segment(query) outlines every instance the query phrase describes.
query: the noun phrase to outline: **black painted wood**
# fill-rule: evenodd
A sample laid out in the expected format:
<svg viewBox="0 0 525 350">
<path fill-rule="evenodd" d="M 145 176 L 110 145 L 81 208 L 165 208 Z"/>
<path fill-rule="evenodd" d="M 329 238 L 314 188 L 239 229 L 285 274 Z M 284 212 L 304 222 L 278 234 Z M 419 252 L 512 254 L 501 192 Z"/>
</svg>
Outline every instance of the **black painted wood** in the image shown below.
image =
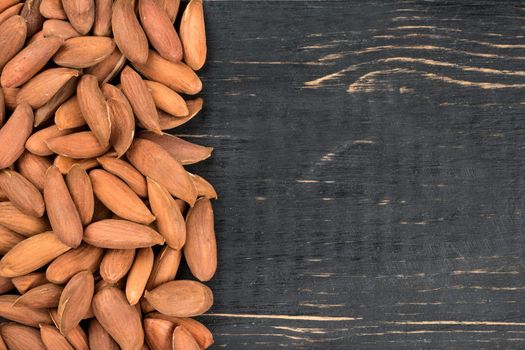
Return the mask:
<svg viewBox="0 0 525 350">
<path fill-rule="evenodd" d="M 221 196 L 215 204 L 220 261 L 219 273 L 210 285 L 215 291 L 215 307 L 201 319 L 213 329 L 217 348 L 240 349 L 524 349 L 525 345 L 524 288 L 525 161 L 524 104 L 525 72 L 524 3 L 519 1 L 206 1 L 209 61 L 204 72 L 206 106 L 203 114 L 175 132 L 216 148 L 213 159 L 193 168 L 214 183 Z"/>
</svg>

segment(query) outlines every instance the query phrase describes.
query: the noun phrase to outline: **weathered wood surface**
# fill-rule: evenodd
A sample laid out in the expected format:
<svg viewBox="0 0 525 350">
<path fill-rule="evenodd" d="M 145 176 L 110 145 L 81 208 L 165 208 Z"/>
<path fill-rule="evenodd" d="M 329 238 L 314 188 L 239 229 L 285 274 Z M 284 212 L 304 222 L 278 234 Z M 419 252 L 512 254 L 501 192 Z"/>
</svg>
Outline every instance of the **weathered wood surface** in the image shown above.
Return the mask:
<svg viewBox="0 0 525 350">
<path fill-rule="evenodd" d="M 175 132 L 216 148 L 213 159 L 198 167 L 198 172 L 214 183 L 221 196 L 215 205 L 221 267 L 211 285 L 217 299 L 210 315 L 202 318 L 216 334 L 216 348 L 243 349 L 525 349 L 524 263 L 525 189 L 525 3 L 518 1 L 344 1 L 206 1 L 210 60 L 204 73 L 206 106 L 205 114 Z"/>
</svg>

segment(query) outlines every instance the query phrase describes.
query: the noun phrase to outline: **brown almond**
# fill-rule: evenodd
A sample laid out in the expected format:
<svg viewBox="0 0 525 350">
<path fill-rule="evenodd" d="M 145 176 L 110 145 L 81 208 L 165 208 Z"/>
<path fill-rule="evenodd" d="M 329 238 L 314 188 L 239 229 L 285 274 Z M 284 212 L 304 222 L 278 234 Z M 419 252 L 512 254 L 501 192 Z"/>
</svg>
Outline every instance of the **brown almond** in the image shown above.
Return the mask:
<svg viewBox="0 0 525 350">
<path fill-rule="evenodd" d="M 172 157 L 169 153 L 160 146 L 151 141 L 143 139 L 136 139 L 128 151 L 127 156 L 130 162 L 144 175 L 158 182 L 166 188 L 172 195 L 185 201 L 191 205 L 194 205 L 197 194 L 192 182 L 187 173 L 179 162 Z"/>
<path fill-rule="evenodd" d="M 10 7 L 20 2 L 20 0 L 1 0 L 0 3 L 0 12 L 4 11 Z"/>
<path fill-rule="evenodd" d="M 122 350 L 135 350 L 141 348 L 144 340 L 144 334 L 140 317 L 133 306 L 129 305 L 123 292 L 113 287 L 109 287 L 103 289 L 96 294 L 93 299 L 93 310 L 96 317 L 102 326 L 118 344 Z"/>
<path fill-rule="evenodd" d="M 183 63 L 174 63 L 163 58 L 154 51 L 150 51 L 147 62 L 143 63 L 131 61 L 137 70 L 149 79 L 161 83 L 178 92 L 193 95 L 199 93 L 202 88 L 202 82 L 192 69 Z"/>
<path fill-rule="evenodd" d="M 75 350 L 74 348 L 68 341 L 60 332 L 56 327 L 48 325 L 40 325 L 40 335 L 44 344 L 46 349 L 63 350 Z"/>
<path fill-rule="evenodd" d="M 76 159 L 64 156 L 58 155 L 55 159 L 53 164 L 62 174 L 66 174 L 69 172 L 73 165 L 78 164 L 82 169 L 87 170 L 98 166 L 98 162 L 95 158 L 83 159 Z"/>
<path fill-rule="evenodd" d="M 46 128 L 40 130 L 31 135 L 26 142 L 25 146 L 27 150 L 36 155 L 43 156 L 48 156 L 54 153 L 47 147 L 46 141 L 53 138 L 67 135 L 72 133 L 74 130 L 61 130 L 54 124 Z"/>
<path fill-rule="evenodd" d="M 20 89 L 18 88 L 3 88 L 2 91 L 3 91 L 5 106 L 10 109 L 13 110 L 17 107 L 16 97 Z"/>
<path fill-rule="evenodd" d="M 45 277 L 45 273 L 41 272 L 34 272 L 24 275 L 12 278 L 11 280 L 18 292 L 22 294 L 27 292 L 27 291 L 40 285 L 46 284 L 48 282 Z"/>
<path fill-rule="evenodd" d="M 0 171 L 0 186 L 11 202 L 15 206 L 23 213 L 35 217 L 41 217 L 44 213 L 45 208 L 44 201 L 40 192 L 33 184 L 20 174 L 11 170 L 5 169 Z"/>
<path fill-rule="evenodd" d="M 164 187 L 154 180 L 148 177 L 148 196 L 152 210 L 157 219 L 156 223 L 159 233 L 164 237 L 167 245 L 174 249 L 179 250 L 183 247 L 186 240 L 186 227 L 184 219 L 179 209 L 168 191 Z"/>
<path fill-rule="evenodd" d="M 68 332 L 65 336 L 71 345 L 77 350 L 90 350 L 88 342 L 88 338 L 86 334 L 80 325 L 78 325 Z M 57 309 L 49 309 L 49 313 L 56 327 L 58 327 L 59 321 L 57 313 Z"/>
<path fill-rule="evenodd" d="M 83 75 L 77 87 L 77 91 L 78 101 L 82 114 L 88 125 L 96 137 L 101 146 L 108 146 L 111 132 L 111 124 L 104 96 L 99 88 L 97 78 L 91 75 Z"/>
<path fill-rule="evenodd" d="M 9 60 L 13 57 L 23 48 L 27 35 L 27 26 L 23 16 L 15 15 L 0 24 L 0 46 L 2 49 L 0 52 L 0 69 L 2 69 Z"/>
<path fill-rule="evenodd" d="M 78 247 L 82 239 L 83 233 L 83 228 L 80 216 L 62 175 L 56 167 L 52 167 L 47 170 L 44 188 L 44 197 L 46 209 L 51 226 L 57 237 L 65 244 L 73 248 Z"/>
<path fill-rule="evenodd" d="M 85 229 L 84 240 L 88 243 L 97 247 L 113 249 L 130 249 L 150 247 L 157 244 L 163 244 L 164 240 L 161 235 L 154 230 L 147 226 L 124 220 L 110 219 L 106 219 L 91 224 Z"/>
<path fill-rule="evenodd" d="M 145 139 L 152 141 L 161 146 L 174 158 L 183 165 L 194 164 L 209 158 L 214 148 L 199 145 L 189 142 L 176 136 L 165 133 L 162 133 L 161 135 L 147 131 L 139 133 L 139 137 Z"/>
<path fill-rule="evenodd" d="M 123 67 L 127 59 L 123 56 L 118 48 L 115 48 L 111 55 L 110 55 L 104 60 L 96 65 L 93 66 L 86 69 L 86 73 L 93 75 L 97 78 L 99 83 L 102 84 L 106 83 L 117 75 Z"/>
<path fill-rule="evenodd" d="M 105 83 L 102 87 L 102 91 L 107 101 L 106 101 L 112 126 L 110 140 L 111 145 L 112 145 L 117 153 L 117 157 L 122 157 L 129 148 L 133 140 L 135 133 L 135 120 L 132 108 L 128 100 L 121 90 L 110 84 Z"/>
<path fill-rule="evenodd" d="M 95 0 L 95 10 L 96 8 L 95 16 L 95 20 L 93 30 L 94 35 L 99 36 L 109 36 L 111 33 L 111 21 L 113 0 Z"/>
<path fill-rule="evenodd" d="M 32 78 L 24 85 L 22 87 L 18 93 L 16 98 L 18 104 L 24 101 L 34 108 L 39 108 L 46 104 L 70 79 L 79 75 L 79 71 L 77 70 L 66 68 L 50 68 L 40 73 Z"/>
<path fill-rule="evenodd" d="M 64 287 L 51 283 L 47 283 L 36 287 L 29 290 L 21 296 L 16 300 L 13 306 L 16 307 L 24 306 L 36 309 L 50 308 L 54 308 L 58 306 L 60 297 Z"/>
<path fill-rule="evenodd" d="M 96 169 L 91 171 L 89 175 L 92 183 L 94 192 L 96 196 L 106 207 L 119 216 L 124 219 L 147 225 L 155 220 L 154 216 L 138 196 L 121 180 L 117 177 L 104 170 Z"/>
<path fill-rule="evenodd" d="M 42 30 L 44 37 L 56 37 L 60 38 L 64 40 L 68 40 L 68 39 L 80 36 L 80 35 L 73 27 L 69 22 L 61 20 L 51 19 L 44 22 L 43 26 L 43 30 Z"/>
<path fill-rule="evenodd" d="M 84 68 L 93 66 L 101 62 L 113 52 L 115 48 L 115 44 L 111 38 L 94 36 L 83 36 L 81 37 L 76 37 L 66 40 L 60 50 L 55 54 L 53 59 L 56 64 L 60 66 L 72 68 Z"/>
<path fill-rule="evenodd" d="M 91 158 L 101 156 L 109 150 L 109 145 L 103 146 L 98 142 L 93 132 L 89 131 L 80 132 L 71 134 L 64 136 L 54 138 L 47 141 L 48 147 L 54 152 L 60 155 L 72 158 L 81 159 Z"/>
<path fill-rule="evenodd" d="M 21 242 L 21 241 L 25 239 L 25 237 L 5 227 L 0 225 L 0 254 L 5 254 L 17 244 Z"/>
<path fill-rule="evenodd" d="M 173 350 L 183 349 L 186 350 L 199 350 L 201 349 L 198 343 L 191 333 L 183 326 L 177 326 L 174 331 L 172 337 Z"/>
<path fill-rule="evenodd" d="M 4 277 L 0 277 L 0 293 L 3 294 L 4 294 L 13 289 L 14 289 L 14 286 L 10 278 Z M 1 350 L 1 346 L 0 348 Z"/>
<path fill-rule="evenodd" d="M 100 274 L 104 280 L 110 283 L 115 283 L 122 279 L 127 274 L 133 263 L 135 256 L 135 249 L 110 249 L 106 251 L 100 266 Z"/>
<path fill-rule="evenodd" d="M 204 100 L 201 98 L 196 98 L 198 99 L 186 101 L 188 106 L 189 112 L 188 116 L 181 118 L 175 117 L 162 111 L 159 111 L 159 122 L 162 130 L 167 130 L 175 128 L 182 125 L 186 123 L 197 115 L 202 109 Z"/>
<path fill-rule="evenodd" d="M 138 73 L 129 67 L 125 67 L 121 74 L 121 80 L 122 90 L 128 99 L 137 118 L 146 129 L 160 133 L 160 129 L 157 110 L 152 96 L 147 86 Z"/>
<path fill-rule="evenodd" d="M 204 197 L 210 199 L 217 199 L 218 197 L 217 193 L 214 188 L 208 181 L 201 177 L 201 176 L 189 173 L 190 176 L 193 182 L 198 194 L 198 197 Z"/>
<path fill-rule="evenodd" d="M 0 329 L 0 333 L 5 343 L 10 350 L 46 350 L 45 346 L 41 339 L 40 334 L 37 329 L 30 327 L 25 326 L 14 323 L 9 323 L 4 325 Z"/>
<path fill-rule="evenodd" d="M 169 316 L 186 317 L 192 317 L 200 315 L 207 311 L 213 305 L 213 295 L 211 289 L 199 282 L 187 280 L 179 280 L 165 283 L 150 291 L 145 291 L 145 299 L 158 311 Z"/>
<path fill-rule="evenodd" d="M 82 115 L 78 101 L 77 96 L 73 96 L 61 105 L 56 111 L 54 120 L 57 128 L 61 130 L 77 128 L 86 124 L 86 122 Z"/>
<path fill-rule="evenodd" d="M 153 318 L 146 318 L 143 322 L 145 337 L 146 335 L 146 341 L 151 349 L 156 350 L 172 350 L 172 337 L 175 326 L 173 323 L 165 320 Z"/>
<path fill-rule="evenodd" d="M 2 127 L 5 121 L 6 113 L 6 103 L 3 90 L 0 86 L 0 127 Z"/>
<path fill-rule="evenodd" d="M 180 0 L 159 0 L 160 3 L 164 9 L 168 16 L 172 22 L 175 22 L 179 8 L 180 4 Z"/>
<path fill-rule="evenodd" d="M 116 44 L 124 56 L 132 62 L 145 63 L 148 58 L 148 42 L 145 34 L 135 14 L 134 6 L 135 2 L 127 0 L 115 0 L 113 4 L 112 15 L 112 30 Z"/>
<path fill-rule="evenodd" d="M 94 0 L 62 0 L 62 5 L 69 21 L 78 32 L 83 35 L 86 35 L 90 30 L 93 25 L 95 16 L 95 7 Z"/>
<path fill-rule="evenodd" d="M 162 57 L 170 61 L 177 62 L 181 61 L 183 53 L 182 52 L 182 44 L 170 18 L 160 3 L 156 0 L 138 0 L 138 9 L 142 26 L 151 44 Z"/>
<path fill-rule="evenodd" d="M 61 0 L 42 0 L 39 8 L 40 12 L 45 18 L 63 20 L 67 19 L 67 16 L 62 5 Z"/>
<path fill-rule="evenodd" d="M 188 115 L 189 111 L 186 103 L 182 97 L 179 94 L 163 84 L 152 81 L 145 81 L 148 88 L 154 100 L 156 107 L 174 116 L 180 117 L 184 117 Z"/>
<path fill-rule="evenodd" d="M 41 191 L 43 191 L 45 178 L 45 174 L 48 168 L 52 166 L 52 164 L 48 158 L 35 155 L 29 152 L 24 152 L 18 160 L 16 164 L 18 169 L 20 173 Z"/>
<path fill-rule="evenodd" d="M 13 307 L 13 305 L 19 296 L 17 295 L 11 295 L 5 294 L 0 296 L 0 317 L 28 326 L 33 327 L 38 327 L 38 324 L 42 323 L 44 324 L 48 324 L 52 323 L 50 316 L 46 310 L 36 309 L 23 306 L 17 307 Z"/>
<path fill-rule="evenodd" d="M 203 4 L 203 0 L 191 0 L 187 6 L 182 17 L 180 27 L 180 36 L 184 50 L 184 60 L 186 64 L 196 71 L 200 69 L 204 66 L 206 59 L 207 49 L 204 17 Z"/>
<path fill-rule="evenodd" d="M 40 9 L 41 0 L 26 0 L 20 14 L 23 17 L 27 24 L 27 36 L 30 37 L 41 30 L 44 19 L 40 12 L 39 7 Z"/>
<path fill-rule="evenodd" d="M 146 288 L 148 291 L 164 283 L 174 280 L 177 274 L 181 259 L 181 251 L 173 249 L 168 246 L 164 246 L 158 255 L 156 255 L 153 266 Z"/>
<path fill-rule="evenodd" d="M 102 326 L 97 320 L 98 319 L 94 318 L 90 320 L 88 328 L 89 341 L 89 345 L 91 349 L 105 350 L 118 350 L 120 349 L 116 342 L 115 342 Z"/>
<path fill-rule="evenodd" d="M 63 43 L 62 39 L 55 37 L 48 37 L 32 43 L 23 49 L 6 64 L 2 72 L 1 79 L 1 83 L 3 87 L 18 87 L 28 81 L 39 71 L 46 65 L 49 60 L 57 51 Z"/>
<path fill-rule="evenodd" d="M 19 15 L 23 6 L 23 4 L 22 3 L 18 3 L 8 8 L 2 12 L 0 14 L 0 24 L 5 22 L 8 19 L 16 15 Z"/>
<path fill-rule="evenodd" d="M 90 178 L 86 171 L 78 164 L 74 164 L 66 177 L 66 182 L 70 193 L 79 213 L 83 225 L 89 224 L 92 220 L 94 212 L 94 194 Z"/>
<path fill-rule="evenodd" d="M 32 131 L 34 118 L 33 113 L 29 105 L 25 103 L 23 103 L 18 106 L 5 124 L 0 130 L 0 169 L 9 167 L 21 156 L 24 150 L 25 144 Z"/>
<path fill-rule="evenodd" d="M 41 30 L 32 35 L 27 42 L 27 44 L 32 44 L 32 43 L 41 39 L 44 38 L 43 31 Z M 37 0 L 39 1 L 41 0 Z"/>
<path fill-rule="evenodd" d="M 28 237 L 36 235 L 50 229 L 50 225 L 47 219 L 30 216 L 23 213 L 10 202 L 0 202 L 0 224 L 9 229 L 24 236 Z"/>
<path fill-rule="evenodd" d="M 164 315 L 156 312 L 146 315 L 149 317 L 161 319 L 169 321 L 173 323 L 177 326 L 182 326 L 191 333 L 199 345 L 201 349 L 206 349 L 211 346 L 214 342 L 213 336 L 209 329 L 199 322 L 191 318 L 183 318 Z"/>
<path fill-rule="evenodd" d="M 47 267 L 46 274 L 47 280 L 56 284 L 61 284 L 65 283 L 74 275 L 81 271 L 86 270 L 94 273 L 99 267 L 104 254 L 104 250 L 100 248 L 94 247 L 88 244 L 82 243 L 79 247 L 71 250 L 57 258 Z"/>
<path fill-rule="evenodd" d="M 35 111 L 35 120 L 34 125 L 36 127 L 48 120 L 53 116 L 57 109 L 73 95 L 76 91 L 77 77 L 73 77 L 63 86 L 59 90 L 52 98 L 41 107 Z"/>
<path fill-rule="evenodd" d="M 130 164 L 124 160 L 105 156 L 97 159 L 101 166 L 107 171 L 117 176 L 127 184 L 135 193 L 141 197 L 147 197 L 148 194 L 146 180 L 142 174 Z"/>
<path fill-rule="evenodd" d="M 210 200 L 206 198 L 201 198 L 195 203 L 194 207 L 190 208 L 186 218 L 186 243 L 184 247 L 184 256 L 193 275 L 201 281 L 207 281 L 211 279 L 215 273 L 217 266 L 217 248 L 214 227 L 214 222 L 213 211 Z"/>
<path fill-rule="evenodd" d="M 152 270 L 154 259 L 154 254 L 152 249 L 149 247 L 138 249 L 137 251 L 134 262 L 128 274 L 126 285 L 126 296 L 130 305 L 134 305 L 138 303 L 144 292 L 148 280 Z"/>
<path fill-rule="evenodd" d="M 59 321 L 59 328 L 62 334 L 66 334 L 79 324 L 90 308 L 92 298 L 94 294 L 94 279 L 92 273 L 88 271 L 81 271 L 72 277 L 66 285 L 61 295 L 58 307 L 57 314 Z"/>
<path fill-rule="evenodd" d="M 95 293 L 96 293 L 105 288 L 112 287 L 118 288 L 118 289 L 122 290 L 125 284 L 125 280 L 122 279 L 115 283 L 111 283 L 106 281 L 103 279 L 101 279 L 95 286 Z"/>
</svg>

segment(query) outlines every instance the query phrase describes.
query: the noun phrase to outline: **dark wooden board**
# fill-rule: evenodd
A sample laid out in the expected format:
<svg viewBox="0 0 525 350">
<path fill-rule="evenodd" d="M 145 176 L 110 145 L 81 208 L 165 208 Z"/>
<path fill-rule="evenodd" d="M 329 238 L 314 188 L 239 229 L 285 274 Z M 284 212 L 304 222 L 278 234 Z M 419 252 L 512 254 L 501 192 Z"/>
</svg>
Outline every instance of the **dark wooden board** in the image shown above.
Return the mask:
<svg viewBox="0 0 525 350">
<path fill-rule="evenodd" d="M 204 72 L 206 106 L 203 114 L 176 132 L 195 142 L 215 147 L 214 158 L 193 169 L 214 183 L 221 196 L 215 205 L 220 264 L 219 272 L 210 284 L 215 293 L 215 307 L 202 319 L 214 332 L 218 349 L 525 349 L 524 263 L 525 189 L 525 94 L 525 3 L 518 1 L 206 1 L 209 61 Z"/>
</svg>

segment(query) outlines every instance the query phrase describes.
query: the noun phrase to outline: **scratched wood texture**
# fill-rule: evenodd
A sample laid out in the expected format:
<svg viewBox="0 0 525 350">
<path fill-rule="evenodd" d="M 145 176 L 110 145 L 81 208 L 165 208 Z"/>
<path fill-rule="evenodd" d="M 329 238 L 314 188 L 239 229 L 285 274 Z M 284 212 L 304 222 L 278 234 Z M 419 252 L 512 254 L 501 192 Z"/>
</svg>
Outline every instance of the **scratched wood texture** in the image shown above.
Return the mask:
<svg viewBox="0 0 525 350">
<path fill-rule="evenodd" d="M 221 196 L 215 205 L 220 264 L 217 276 L 210 284 L 215 293 L 215 307 L 202 320 L 214 331 L 217 349 L 525 349 L 524 263 L 525 189 L 525 3 L 517 1 L 206 1 L 209 61 L 204 72 L 206 107 L 202 116 L 174 132 L 216 149 L 213 159 L 193 168 L 214 183 Z"/>
</svg>

